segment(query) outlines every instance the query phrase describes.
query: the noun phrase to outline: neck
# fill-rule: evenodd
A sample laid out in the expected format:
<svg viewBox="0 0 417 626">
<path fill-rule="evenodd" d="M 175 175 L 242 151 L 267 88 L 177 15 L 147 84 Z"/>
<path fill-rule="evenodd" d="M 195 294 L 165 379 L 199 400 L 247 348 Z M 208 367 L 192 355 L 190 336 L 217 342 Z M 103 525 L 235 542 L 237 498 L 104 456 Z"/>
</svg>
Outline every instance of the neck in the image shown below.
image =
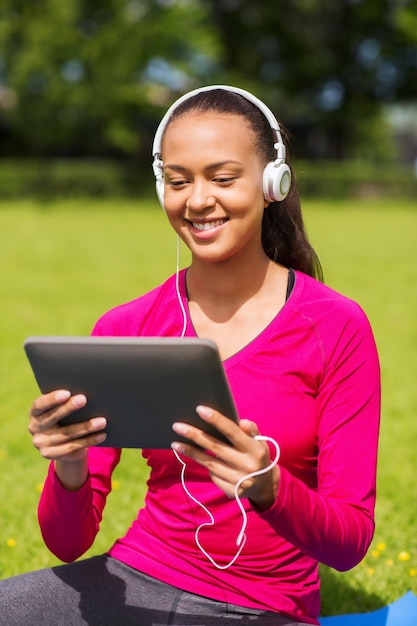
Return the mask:
<svg viewBox="0 0 417 626">
<path fill-rule="evenodd" d="M 190 301 L 194 301 L 211 303 L 221 307 L 235 306 L 251 298 L 263 288 L 268 282 L 270 277 L 282 269 L 266 256 L 263 249 L 256 259 L 252 258 L 250 262 L 242 262 L 241 258 L 234 258 L 218 263 L 206 263 L 194 258 L 187 274 L 187 288 Z"/>
</svg>

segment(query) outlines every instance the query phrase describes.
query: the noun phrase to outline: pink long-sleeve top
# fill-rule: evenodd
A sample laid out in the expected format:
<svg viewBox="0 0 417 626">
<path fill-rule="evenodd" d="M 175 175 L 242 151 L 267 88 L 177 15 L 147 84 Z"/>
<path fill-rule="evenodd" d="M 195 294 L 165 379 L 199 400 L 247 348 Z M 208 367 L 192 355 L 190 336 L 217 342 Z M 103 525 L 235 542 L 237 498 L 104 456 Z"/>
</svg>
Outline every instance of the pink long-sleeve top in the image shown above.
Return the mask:
<svg viewBox="0 0 417 626">
<path fill-rule="evenodd" d="M 153 577 L 191 592 L 225 602 L 283 613 L 294 619 L 316 624 L 320 608 L 318 562 L 343 571 L 353 567 L 363 558 L 373 537 L 374 525 L 375 482 L 380 406 L 380 383 L 378 359 L 372 332 L 365 314 L 357 304 L 298 271 L 291 297 L 273 320 L 253 341 L 223 363 L 240 416 L 257 422 L 260 433 L 274 438 L 281 447 L 281 477 L 276 501 L 270 509 L 262 513 L 243 500 L 248 517 L 246 545 L 235 563 L 229 569 L 219 570 L 204 556 L 195 543 L 195 527 L 208 520 L 206 513 L 186 496 L 180 481 L 180 465 L 171 450 L 142 450 L 150 469 L 145 505 L 126 533 L 109 550 L 109 555 Z M 111 488 L 111 475 L 121 456 L 121 449 L 97 447 L 89 449 L 89 479 L 78 492 L 67 492 L 58 481 L 51 464 L 39 506 L 39 519 L 43 537 L 50 550 L 63 561 L 74 561 L 91 546 L 98 531 L 106 498 Z M 134 301 L 111 310 L 98 321 L 93 333 L 106 336 L 180 336 L 183 322 L 175 288 L 175 276 L 162 285 Z M 221 565 L 233 559 L 242 520 L 238 506 L 212 483 L 206 470 L 188 459 L 185 477 L 188 490 L 214 514 L 215 525 L 202 529 L 199 538 L 205 550 Z M 184 270 L 180 275 L 180 295 L 188 315 Z M 195 336 L 190 318 L 186 335 Z"/>
</svg>

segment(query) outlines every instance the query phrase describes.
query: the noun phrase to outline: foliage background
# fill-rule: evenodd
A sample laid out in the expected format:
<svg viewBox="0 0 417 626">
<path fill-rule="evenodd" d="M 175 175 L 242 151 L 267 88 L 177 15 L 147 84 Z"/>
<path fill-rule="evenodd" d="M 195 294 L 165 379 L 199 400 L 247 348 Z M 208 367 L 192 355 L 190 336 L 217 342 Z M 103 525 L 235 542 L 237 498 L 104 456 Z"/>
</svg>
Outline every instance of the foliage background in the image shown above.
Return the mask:
<svg viewBox="0 0 417 626">
<path fill-rule="evenodd" d="M 98 0 L 37 0 L 0 0 L 0 155 L 137 157 L 148 153 L 152 134 L 164 108 L 181 93 L 205 83 L 235 83 L 258 94 L 283 119 L 293 133 L 296 155 L 307 158 L 351 158 L 384 161 L 416 153 L 416 127 L 411 148 L 399 150 L 387 126 L 387 105 L 417 103 L 417 0 L 280 0 L 279 4 L 264 0 Z M 410 145 L 410 133 L 403 133 L 402 141 Z"/>
</svg>

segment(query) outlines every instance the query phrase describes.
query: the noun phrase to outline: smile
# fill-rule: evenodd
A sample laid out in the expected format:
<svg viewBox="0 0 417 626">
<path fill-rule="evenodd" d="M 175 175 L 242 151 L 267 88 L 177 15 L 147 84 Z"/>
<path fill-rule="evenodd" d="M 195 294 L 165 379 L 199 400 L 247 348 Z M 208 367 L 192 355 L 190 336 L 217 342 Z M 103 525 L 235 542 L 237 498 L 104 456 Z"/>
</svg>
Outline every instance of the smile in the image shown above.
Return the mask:
<svg viewBox="0 0 417 626">
<path fill-rule="evenodd" d="M 218 220 L 199 222 L 197 222 L 189 221 L 196 230 L 205 231 L 218 227 L 225 223 L 228 220 L 224 219 L 218 219 Z"/>
</svg>

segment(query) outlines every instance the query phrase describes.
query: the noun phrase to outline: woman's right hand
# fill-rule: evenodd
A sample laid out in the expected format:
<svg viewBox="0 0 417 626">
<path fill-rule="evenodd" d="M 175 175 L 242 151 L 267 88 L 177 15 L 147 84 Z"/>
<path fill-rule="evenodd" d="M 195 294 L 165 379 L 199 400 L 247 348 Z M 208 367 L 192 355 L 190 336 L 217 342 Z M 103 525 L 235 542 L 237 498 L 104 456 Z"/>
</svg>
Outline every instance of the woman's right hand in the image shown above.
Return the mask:
<svg viewBox="0 0 417 626">
<path fill-rule="evenodd" d="M 87 473 L 87 460 L 88 447 L 103 442 L 106 438 L 106 434 L 102 432 L 107 423 L 105 417 L 96 417 L 87 421 L 64 426 L 59 423 L 64 418 L 87 404 L 87 398 L 80 394 L 72 396 L 68 390 L 57 390 L 38 397 L 33 403 L 30 410 L 30 418 L 28 430 L 32 436 L 33 444 L 44 458 L 54 460 L 57 476 L 65 487 L 72 490 L 80 487 L 86 479 Z"/>
</svg>

